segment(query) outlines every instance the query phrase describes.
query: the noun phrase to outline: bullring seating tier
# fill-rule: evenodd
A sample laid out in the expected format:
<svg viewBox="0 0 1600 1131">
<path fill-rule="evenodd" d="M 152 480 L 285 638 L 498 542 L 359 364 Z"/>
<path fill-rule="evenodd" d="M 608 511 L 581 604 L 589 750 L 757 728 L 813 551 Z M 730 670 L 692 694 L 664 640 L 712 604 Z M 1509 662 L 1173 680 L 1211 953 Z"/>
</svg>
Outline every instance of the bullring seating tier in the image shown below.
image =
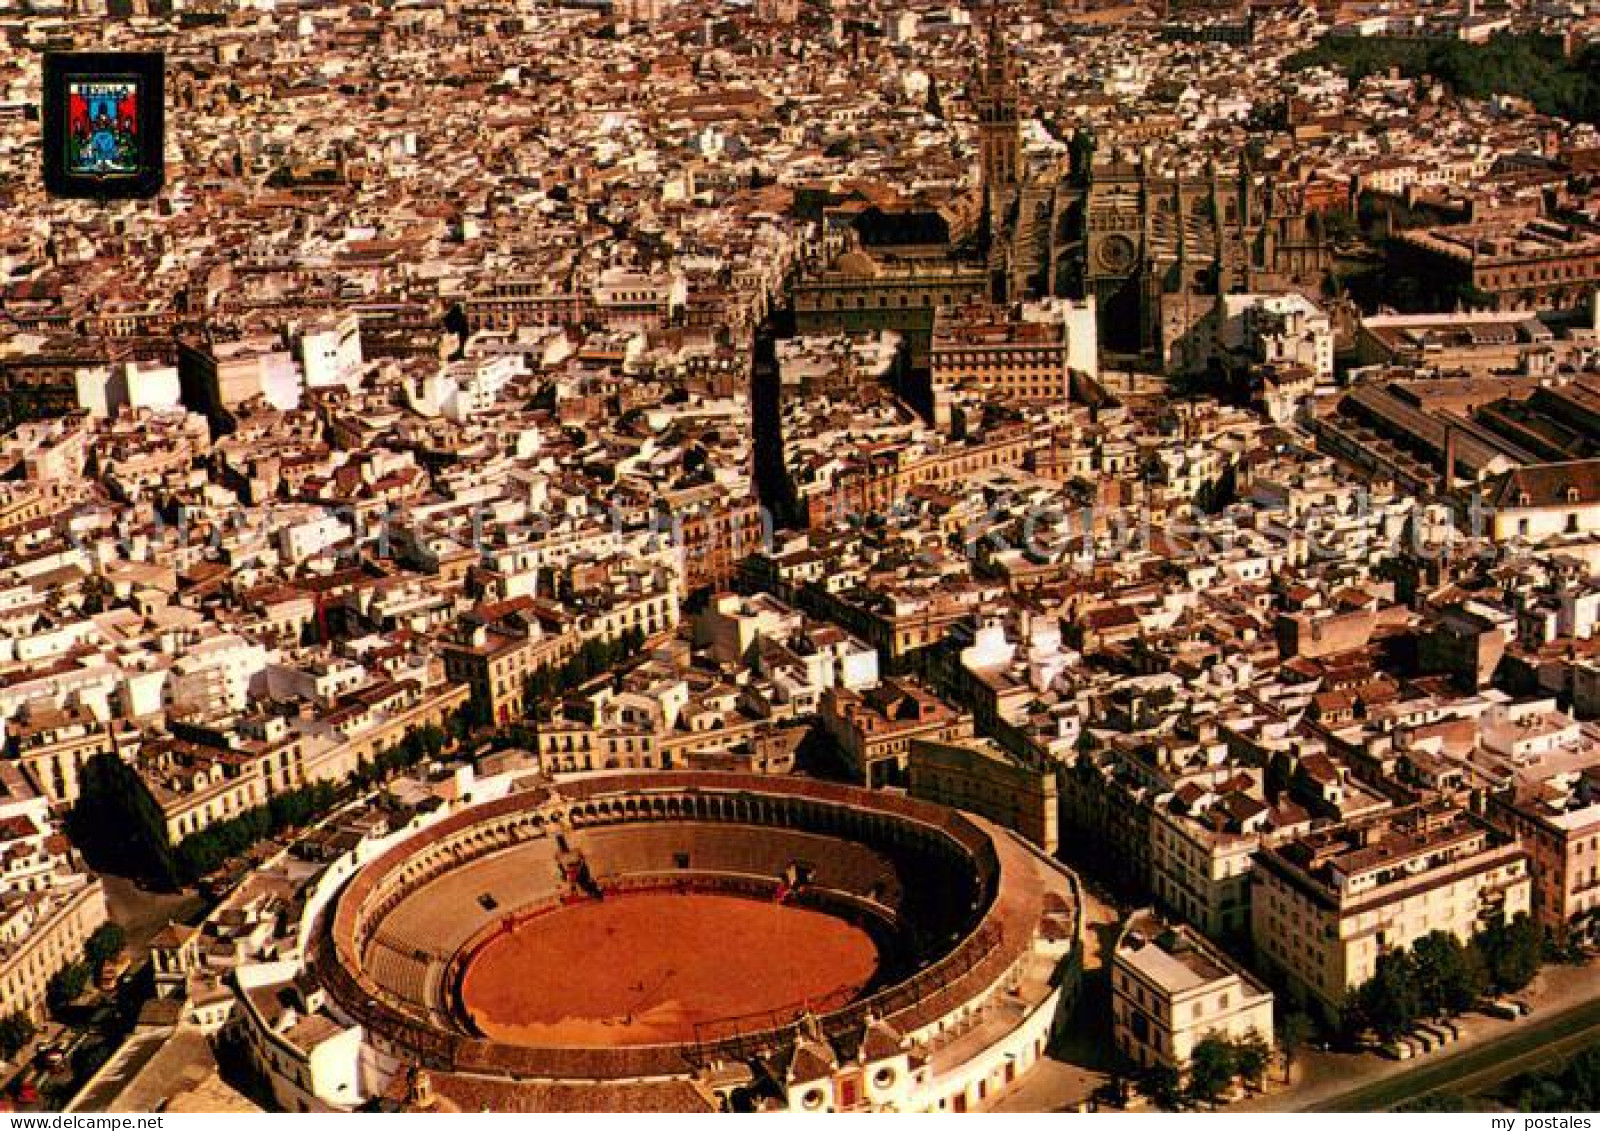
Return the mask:
<svg viewBox="0 0 1600 1131">
<path fill-rule="evenodd" d="M 368 947 L 365 960 L 373 978 L 406 1004 L 423 1013 L 431 1013 L 430 1002 L 436 988 L 437 976 L 444 966 L 425 952 L 408 953 L 379 938 Z"/>
<path fill-rule="evenodd" d="M 812 885 L 838 891 L 894 909 L 899 906 L 901 885 L 894 865 L 886 856 L 860 843 L 788 829 L 763 828 L 759 835 L 751 835 L 751 826 L 686 821 L 667 826 L 648 824 L 588 828 L 574 834 L 569 840 L 583 855 L 593 875 L 600 883 L 636 876 L 675 876 L 709 873 L 781 880 L 790 865 L 801 861 L 812 869 Z M 686 857 L 686 866 L 679 867 L 678 857 Z"/>
<path fill-rule="evenodd" d="M 427 1009 L 436 1000 L 441 970 L 458 948 L 483 929 L 517 908 L 555 900 L 563 889 L 554 840 L 548 836 L 539 836 L 490 854 L 434 878 L 405 895 L 375 926 L 364 959 L 376 982 L 409 1003 Z M 419 964 L 432 968 L 419 987 L 405 964 Z M 396 985 L 384 975 L 391 971 L 401 975 L 404 983 Z M 491 908 L 482 903 L 486 894 L 494 901 Z"/>
</svg>

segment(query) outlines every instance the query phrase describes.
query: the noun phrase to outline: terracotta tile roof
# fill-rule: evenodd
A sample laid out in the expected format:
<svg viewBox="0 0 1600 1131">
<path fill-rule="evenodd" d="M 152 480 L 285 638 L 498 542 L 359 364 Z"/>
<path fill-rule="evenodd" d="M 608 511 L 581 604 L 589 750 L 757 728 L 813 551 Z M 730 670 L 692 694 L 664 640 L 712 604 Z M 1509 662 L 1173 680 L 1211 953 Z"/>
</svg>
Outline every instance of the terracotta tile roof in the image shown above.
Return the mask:
<svg viewBox="0 0 1600 1131">
<path fill-rule="evenodd" d="M 1489 504 L 1497 508 L 1544 507 L 1572 505 L 1591 505 L 1600 501 L 1600 460 L 1581 460 L 1569 462 L 1538 465 L 1516 468 L 1491 481 L 1488 491 Z"/>
</svg>

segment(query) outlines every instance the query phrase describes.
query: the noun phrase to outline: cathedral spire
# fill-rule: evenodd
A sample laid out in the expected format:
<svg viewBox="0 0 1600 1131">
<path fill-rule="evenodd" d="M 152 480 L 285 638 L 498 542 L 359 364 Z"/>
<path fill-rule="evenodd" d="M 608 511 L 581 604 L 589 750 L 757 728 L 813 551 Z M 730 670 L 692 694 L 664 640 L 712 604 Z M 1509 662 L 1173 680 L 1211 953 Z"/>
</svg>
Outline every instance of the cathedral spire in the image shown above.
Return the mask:
<svg viewBox="0 0 1600 1131">
<path fill-rule="evenodd" d="M 975 103 L 979 118 L 981 158 L 985 192 L 992 200 L 999 192 L 1015 190 L 1022 178 L 1020 123 L 1020 102 L 1014 66 L 1001 20 L 998 0 L 993 0 L 988 4 L 983 59 L 977 74 Z"/>
<path fill-rule="evenodd" d="M 1012 81 L 1011 62 L 1003 28 L 1000 21 L 1000 6 L 998 0 L 991 0 L 987 7 L 987 18 L 985 32 L 985 55 L 986 79 L 990 84 L 999 85 Z"/>
</svg>

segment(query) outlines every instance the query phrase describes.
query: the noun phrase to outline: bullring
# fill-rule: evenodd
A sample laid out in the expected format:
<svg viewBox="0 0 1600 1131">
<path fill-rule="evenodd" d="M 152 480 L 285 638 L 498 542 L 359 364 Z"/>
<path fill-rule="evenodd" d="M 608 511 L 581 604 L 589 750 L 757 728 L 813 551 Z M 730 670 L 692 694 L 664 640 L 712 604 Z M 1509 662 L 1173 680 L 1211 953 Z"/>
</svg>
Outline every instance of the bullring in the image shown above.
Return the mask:
<svg viewBox="0 0 1600 1131">
<path fill-rule="evenodd" d="M 1073 1002 L 1080 958 L 1080 907 L 1072 874 L 1013 834 L 976 817 L 891 794 L 802 779 L 714 773 L 613 774 L 528 790 L 460 808 L 331 877 L 319 905 L 307 910 L 299 966 L 287 983 L 240 985 L 251 1047 L 287 1106 L 349 1108 L 383 1104 L 505 1110 L 617 1108 L 852 1110 L 966 1110 L 990 1104 L 1036 1061 Z M 287 1027 L 272 1016 L 286 993 L 300 1002 Z M 316 1017 L 318 1042 L 294 1041 L 294 1027 Z"/>
</svg>

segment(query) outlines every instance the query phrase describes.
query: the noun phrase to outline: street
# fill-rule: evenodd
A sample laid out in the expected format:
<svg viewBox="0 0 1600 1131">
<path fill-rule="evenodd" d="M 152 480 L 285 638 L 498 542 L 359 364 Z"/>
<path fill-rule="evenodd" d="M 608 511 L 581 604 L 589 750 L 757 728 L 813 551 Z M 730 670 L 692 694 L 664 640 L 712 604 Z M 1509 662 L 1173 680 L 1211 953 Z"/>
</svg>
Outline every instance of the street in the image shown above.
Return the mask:
<svg viewBox="0 0 1600 1131">
<path fill-rule="evenodd" d="M 1453 1049 L 1412 1061 L 1394 1061 L 1372 1053 L 1303 1052 L 1299 1058 L 1299 1081 L 1287 1090 L 1277 1090 L 1230 1105 L 1227 1110 L 1271 1112 L 1338 1112 L 1383 1111 L 1434 1092 L 1447 1091 L 1469 1097 L 1481 1093 L 1514 1076 L 1546 1065 L 1600 1040 L 1600 998 L 1596 998 L 1594 966 L 1546 966 L 1527 996 L 1536 1006 L 1533 1015 L 1514 1021 L 1499 1021 L 1477 1014 L 1459 1018 L 1465 1036 Z"/>
<path fill-rule="evenodd" d="M 1316 1112 L 1386 1111 L 1402 1103 L 1443 1090 L 1471 1097 L 1525 1072 L 1547 1065 L 1600 1040 L 1600 1001 L 1592 1001 L 1561 1012 L 1531 1019 L 1525 1028 L 1510 1030 L 1502 1037 L 1436 1060 L 1426 1060 L 1395 1075 L 1296 1110 Z"/>
<path fill-rule="evenodd" d="M 187 923 L 198 914 L 203 903 L 191 889 L 176 893 L 156 892 L 140 887 L 128 877 L 103 872 L 99 874 L 105 889 L 110 920 L 122 926 L 126 934 L 125 949 L 132 962 L 132 968 L 136 968 L 143 962 L 151 939 L 170 922 Z"/>
</svg>

